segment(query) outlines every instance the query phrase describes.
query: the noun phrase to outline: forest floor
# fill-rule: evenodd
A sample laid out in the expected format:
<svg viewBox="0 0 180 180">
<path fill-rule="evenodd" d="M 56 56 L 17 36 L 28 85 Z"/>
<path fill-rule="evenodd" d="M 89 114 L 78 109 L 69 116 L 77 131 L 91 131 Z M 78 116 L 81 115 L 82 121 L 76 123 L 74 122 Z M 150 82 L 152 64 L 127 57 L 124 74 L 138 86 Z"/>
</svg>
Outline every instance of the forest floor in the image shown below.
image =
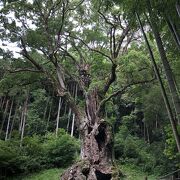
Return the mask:
<svg viewBox="0 0 180 180">
<path fill-rule="evenodd" d="M 63 171 L 63 169 L 60 169 L 54 168 L 52 169 L 44 170 L 38 173 L 36 173 L 29 175 L 25 177 L 26 176 L 20 176 L 15 178 L 7 179 L 10 180 L 59 180 L 60 175 Z M 125 165 L 119 165 L 120 169 L 124 176 L 122 179 L 123 180 L 144 180 L 147 175 L 148 179 L 149 180 L 155 180 L 157 179 L 156 176 L 149 176 L 145 173 L 141 171 L 133 166 Z"/>
</svg>

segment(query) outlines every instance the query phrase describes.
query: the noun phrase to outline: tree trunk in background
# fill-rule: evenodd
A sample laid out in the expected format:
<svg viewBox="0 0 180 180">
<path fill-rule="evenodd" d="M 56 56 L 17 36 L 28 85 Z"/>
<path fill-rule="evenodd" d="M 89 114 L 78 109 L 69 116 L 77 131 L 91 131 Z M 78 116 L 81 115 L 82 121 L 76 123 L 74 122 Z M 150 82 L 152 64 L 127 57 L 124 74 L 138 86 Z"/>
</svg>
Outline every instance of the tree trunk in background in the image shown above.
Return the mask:
<svg viewBox="0 0 180 180">
<path fill-rule="evenodd" d="M 24 106 L 22 107 L 21 105 L 21 114 L 19 126 L 19 134 L 20 132 L 21 134 L 23 121 L 25 108 Z"/>
<path fill-rule="evenodd" d="M 1 109 L 3 109 L 6 98 L 7 97 L 4 97 L 2 102 L 1 105 Z"/>
<path fill-rule="evenodd" d="M 113 142 L 112 129 L 109 124 L 101 118 L 97 116 L 98 106 L 98 97 L 97 92 L 98 91 L 94 90 L 87 95 L 86 96 L 86 108 L 85 113 L 82 112 L 84 115 L 80 121 L 80 135 L 82 144 L 81 145 L 81 161 L 75 164 L 70 168 L 61 176 L 61 180 L 79 179 L 80 180 L 86 179 L 89 180 L 118 180 L 118 172 L 114 170 L 113 165 L 113 155 L 112 157 L 113 149 Z"/>
<path fill-rule="evenodd" d="M 2 104 L 4 99 L 4 97 L 1 97 L 0 100 L 0 108 L 2 108 Z"/>
<path fill-rule="evenodd" d="M 59 123 L 60 113 L 60 112 L 62 104 L 62 99 L 63 98 L 59 97 L 59 101 L 58 110 L 56 121 L 56 138 L 58 134 Z"/>
<path fill-rule="evenodd" d="M 149 133 L 149 129 L 146 125 L 147 135 L 147 141 L 150 145 L 150 137 Z"/>
<path fill-rule="evenodd" d="M 161 78 L 158 67 L 157 66 L 154 56 L 152 51 L 148 40 L 144 31 L 143 26 L 142 24 L 139 16 L 137 12 L 136 14 L 137 18 L 143 35 L 149 52 L 150 58 L 152 62 L 156 76 L 158 80 L 160 85 L 161 91 L 166 108 L 167 112 L 168 112 L 168 116 L 172 127 L 174 137 L 175 137 L 177 147 L 179 152 L 180 152 L 180 141 L 177 129 L 176 121 L 175 121 L 171 107 L 167 96 L 166 91 Z"/>
<path fill-rule="evenodd" d="M 176 6 L 176 10 L 180 18 L 180 5 L 177 0 Z"/>
<path fill-rule="evenodd" d="M 156 131 L 158 128 L 158 115 L 156 115 Z"/>
<path fill-rule="evenodd" d="M 171 18 L 166 18 L 166 21 L 168 25 L 169 29 L 176 44 L 180 51 L 180 38 L 178 34 L 177 30 L 173 22 L 172 22 Z"/>
<path fill-rule="evenodd" d="M 12 111 L 14 101 L 13 99 L 11 103 L 10 110 L 8 120 L 6 131 L 5 140 L 5 142 L 8 138 L 9 129 L 11 117 Z"/>
<path fill-rule="evenodd" d="M 71 116 L 71 111 L 72 111 L 70 107 L 69 106 L 68 117 L 67 130 L 68 133 L 69 129 L 69 128 Z"/>
<path fill-rule="evenodd" d="M 63 116 L 65 116 L 67 113 L 67 103 L 65 101 L 64 112 Z"/>
<path fill-rule="evenodd" d="M 75 120 L 75 114 L 73 113 L 72 123 L 71 130 L 71 137 L 73 137 L 74 130 Z M 75 84 L 74 96 L 75 102 L 76 104 L 77 96 L 77 87 L 78 89 L 77 84 Z"/>
<path fill-rule="evenodd" d="M 51 115 L 52 108 L 53 102 L 53 98 L 50 104 L 48 116 L 46 127 L 46 131 L 48 131 L 48 128 Z"/>
<path fill-rule="evenodd" d="M 4 125 L 7 113 L 9 103 L 9 99 L 7 99 L 5 109 L 3 114 L 3 118 L 0 131 L 0 136 L 3 130 Z"/>
<path fill-rule="evenodd" d="M 75 114 L 73 113 L 72 121 L 71 132 L 71 137 L 73 137 L 74 131 L 75 119 Z"/>
<path fill-rule="evenodd" d="M 71 115 L 71 111 L 72 111 L 70 107 L 69 106 L 68 113 L 67 119 L 68 117 L 67 126 L 66 128 L 68 133 L 70 124 Z M 68 91 L 71 92 L 71 83 L 69 87 L 68 85 Z"/>
<path fill-rule="evenodd" d="M 174 77 L 168 61 L 163 45 L 158 29 L 158 27 L 156 23 L 156 18 L 153 12 L 152 11 L 150 1 L 148 0 L 148 10 L 150 18 L 150 21 L 152 29 L 157 45 L 161 59 L 164 69 L 165 73 L 168 83 L 172 98 L 175 109 L 176 115 L 177 121 L 178 119 L 178 124 L 180 124 L 180 100 L 178 92 L 177 88 L 176 90 L 176 85 Z"/>
<path fill-rule="evenodd" d="M 22 144 L 24 136 L 25 127 L 27 115 L 28 101 L 29 98 L 27 94 L 27 96 L 24 104 L 24 110 L 22 122 L 21 136 L 20 142 L 20 146 L 22 146 Z"/>
<path fill-rule="evenodd" d="M 44 122 L 46 117 L 48 105 L 49 103 L 50 97 L 48 97 L 47 100 L 44 112 L 43 116 L 43 120 Z"/>
<path fill-rule="evenodd" d="M 146 125 L 144 121 L 144 141 L 146 141 Z"/>
<path fill-rule="evenodd" d="M 11 139 L 13 129 L 15 121 L 16 118 L 19 105 L 19 102 L 16 106 L 14 115 L 11 125 L 11 127 L 9 135 L 9 139 Z"/>
<path fill-rule="evenodd" d="M 170 22 L 173 30 L 176 38 L 177 40 L 177 42 L 180 48 L 180 36 L 177 30 L 177 28 L 175 24 L 173 23 L 171 19 L 170 18 Z"/>
</svg>

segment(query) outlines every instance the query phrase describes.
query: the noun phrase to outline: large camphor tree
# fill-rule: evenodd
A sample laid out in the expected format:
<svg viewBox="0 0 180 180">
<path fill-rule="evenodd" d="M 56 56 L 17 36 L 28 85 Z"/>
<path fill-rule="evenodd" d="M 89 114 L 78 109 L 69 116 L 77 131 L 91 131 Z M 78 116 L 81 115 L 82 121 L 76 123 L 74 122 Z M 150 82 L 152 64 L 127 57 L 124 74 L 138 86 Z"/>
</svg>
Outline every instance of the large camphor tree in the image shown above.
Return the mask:
<svg viewBox="0 0 180 180">
<path fill-rule="evenodd" d="M 115 169 L 113 161 L 113 137 L 112 128 L 104 117 L 104 111 L 106 102 L 112 98 L 122 93 L 133 84 L 149 81 L 147 80 L 125 82 L 120 89 L 112 89 L 111 86 L 116 80 L 116 72 L 118 69 L 119 58 L 121 54 L 125 53 L 130 42 L 137 36 L 130 28 L 128 21 L 123 20 L 123 15 L 118 7 L 111 5 L 109 12 L 107 7 L 111 2 L 105 1 L 92 1 L 84 0 L 80 1 L 72 0 L 36 0 L 32 1 L 24 0 L 17 1 L 5 1 L 1 10 L 1 20 L 2 30 L 1 39 L 5 42 L 12 42 L 19 47 L 21 57 L 13 60 L 9 70 L 12 73 L 20 73 L 22 72 L 42 74 L 52 85 L 56 91 L 56 95 L 61 97 L 68 104 L 75 116 L 75 125 L 79 132 L 81 143 L 81 160 L 66 171 L 61 178 L 62 180 L 75 179 L 86 179 L 90 180 L 103 179 L 118 179 L 118 173 Z M 69 91 L 68 86 L 72 82 L 77 84 L 77 96 L 81 98 L 81 103 L 78 103 Z"/>
</svg>

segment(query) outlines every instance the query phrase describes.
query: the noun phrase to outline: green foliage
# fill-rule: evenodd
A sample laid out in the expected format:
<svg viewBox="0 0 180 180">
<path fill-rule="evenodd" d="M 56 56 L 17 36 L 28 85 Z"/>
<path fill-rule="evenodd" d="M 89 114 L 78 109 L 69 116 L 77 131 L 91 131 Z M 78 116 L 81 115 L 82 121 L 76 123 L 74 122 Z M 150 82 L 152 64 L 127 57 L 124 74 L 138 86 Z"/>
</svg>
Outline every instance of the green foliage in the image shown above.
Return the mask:
<svg viewBox="0 0 180 180">
<path fill-rule="evenodd" d="M 148 180 L 156 180 L 157 178 L 157 177 L 152 175 L 148 175 L 148 173 L 142 172 L 142 170 L 135 165 L 128 163 L 130 164 L 122 164 L 119 162 L 117 162 L 120 170 L 121 171 L 123 175 L 122 179 L 124 180 L 128 179 L 129 180 L 144 180 L 146 176 L 147 178 L 148 176 Z"/>
<path fill-rule="evenodd" d="M 173 168 L 173 161 L 170 161 L 164 156 L 163 151 L 164 147 L 162 142 L 155 142 L 151 144 L 146 143 L 143 139 L 141 139 L 136 136 L 132 136 L 126 125 L 122 125 L 119 129 L 119 131 L 115 136 L 115 144 L 114 146 L 115 156 L 118 160 L 119 159 L 122 164 L 133 164 L 141 169 L 141 171 L 149 173 L 160 174 L 166 173 L 169 169 Z"/>
<path fill-rule="evenodd" d="M 54 133 L 49 133 L 45 136 L 41 136 L 35 135 L 31 137 L 25 137 L 23 143 L 22 147 L 19 146 L 20 142 L 18 141 L 0 141 L 0 171 L 5 173 L 2 176 L 14 174 L 23 173 L 35 172 L 41 170 L 45 168 L 54 167 L 66 167 L 71 164 L 75 160 L 77 153 L 79 150 L 79 144 L 77 140 L 73 138 L 69 135 L 65 133 L 65 131 L 60 129 L 57 138 Z"/>
<path fill-rule="evenodd" d="M 77 141 L 69 135 L 62 129 L 60 129 L 60 131 L 57 138 L 56 136 L 55 138 L 54 134 L 50 133 L 45 136 L 46 140 L 44 144 L 44 146 L 46 153 L 47 156 L 46 157 L 47 160 L 49 165 L 51 165 L 51 164 L 56 167 L 64 167 L 70 165 L 74 160 L 76 154 L 79 149 L 79 145 Z"/>
<path fill-rule="evenodd" d="M 35 30 L 29 30 L 27 33 L 26 38 L 29 45 L 34 48 L 41 48 L 39 47 L 43 48 L 47 46 L 48 42 L 47 36 L 42 32 L 44 31 L 39 30 L 33 31 Z"/>
<path fill-rule="evenodd" d="M 63 169 L 59 169 L 55 168 L 54 169 L 44 170 L 38 173 L 31 175 L 28 176 L 22 179 L 26 180 L 48 180 L 50 179 L 55 180 L 59 180 L 60 175 L 63 171 Z"/>
<path fill-rule="evenodd" d="M 171 125 L 165 127 L 165 129 L 166 137 L 167 135 L 166 142 L 166 147 L 164 151 L 165 155 L 170 159 L 174 161 L 175 166 L 178 168 L 180 168 L 180 153 L 177 152 L 177 148 L 174 136 L 173 137 L 173 133 L 172 130 L 170 126 Z M 180 126 L 178 126 L 178 131 L 180 135 Z"/>
<path fill-rule="evenodd" d="M 35 90 L 31 93 L 32 103 L 30 103 L 28 111 L 27 122 L 28 120 L 28 134 L 32 135 L 33 134 L 44 134 L 46 131 L 46 125 L 47 123 L 45 119 L 44 118 L 44 110 L 46 107 L 47 102 L 48 98 L 46 95 L 46 91 L 43 89 L 39 89 Z"/>
<path fill-rule="evenodd" d="M 17 167 L 16 168 L 16 164 L 17 166 L 16 161 L 18 157 L 18 153 L 16 149 L 17 148 L 12 148 L 12 145 L 1 140 L 0 141 L 0 166 L 1 172 L 3 171 L 7 171 L 7 172 L 12 170 L 13 167 L 15 169 L 12 171 L 15 171 Z"/>
<path fill-rule="evenodd" d="M 13 131 L 12 136 L 13 140 L 8 142 L 0 141 L 0 168 L 8 173 L 31 172 L 50 167 L 62 167 L 67 166 L 73 162 L 76 157 L 76 153 L 79 149 L 79 144 L 76 139 L 72 138 L 61 129 L 57 137 L 52 133 L 46 133 L 50 128 L 54 128 L 54 123 L 57 113 L 57 100 L 52 106 L 52 112 L 50 111 L 48 99 L 51 94 L 55 95 L 59 83 L 55 75 L 57 65 L 61 65 L 61 69 L 66 85 L 72 80 L 76 81 L 81 85 L 78 69 L 84 63 L 90 64 L 89 76 L 92 82 L 89 87 L 84 89 L 90 91 L 95 88 L 102 89 L 110 78 L 112 63 L 108 59 L 112 59 L 117 65 L 116 73 L 117 77 L 117 81 L 112 83 L 107 93 L 105 98 L 128 84 L 134 82 L 152 79 L 154 74 L 149 58 L 147 50 L 141 38 L 135 39 L 140 35 L 136 19 L 135 12 L 138 12 L 146 27 L 146 31 L 150 30 L 149 23 L 144 14 L 147 14 L 147 5 L 145 0 L 124 0 L 86 1 L 72 0 L 67 2 L 59 0 L 40 0 L 36 1 L 13 0 L 3 1 L 4 5 L 1 9 L 1 15 L 0 19 L 1 27 L 1 39 L 8 43 L 13 42 L 19 47 L 26 58 L 12 58 L 13 54 L 9 52 L 5 53 L 1 48 L 0 53 L 2 57 L 0 65 L 0 95 L 13 97 L 20 105 L 15 122 L 15 129 L 17 130 L 23 107 L 25 92 L 29 91 L 28 109 L 24 136 L 23 146 L 19 147 L 19 141 L 15 141 L 19 136 L 18 131 Z M 115 155 L 124 163 L 131 163 L 140 167 L 143 171 L 152 172 L 166 172 L 168 168 L 173 169 L 172 160 L 178 168 L 179 153 L 178 155 L 171 129 L 168 125 L 167 116 L 159 86 L 155 82 L 138 85 L 134 85 L 126 89 L 127 93 L 119 94 L 119 98 L 113 98 L 105 104 L 102 114 L 104 119 L 112 125 L 120 126 L 119 130 L 115 136 Z M 179 21 L 175 8 L 175 0 L 168 1 L 152 0 L 152 12 L 160 19 L 157 22 L 158 28 L 163 36 L 164 46 L 168 54 L 168 58 L 177 79 L 177 85 L 180 85 L 179 70 L 179 52 L 174 47 L 174 43 L 170 33 L 166 22 L 166 18 L 170 18 L 176 27 L 179 27 Z M 123 29 L 120 25 L 125 26 L 130 26 L 130 30 L 125 38 L 118 56 L 115 60 L 112 50 L 117 50 L 118 44 L 122 38 L 120 35 Z M 82 93 L 83 88 L 79 87 L 78 92 L 77 103 L 80 111 L 85 108 L 85 101 Z M 133 106 L 129 113 L 123 112 L 118 109 L 121 104 L 122 100 L 130 102 Z M 151 44 L 159 69 L 161 69 L 161 65 L 157 62 L 159 58 L 152 33 L 148 32 L 151 40 Z M 65 115 L 61 119 L 60 127 L 65 127 L 65 121 L 69 117 L 64 107 L 60 108 Z M 132 39 L 137 42 L 128 44 L 126 52 L 125 43 Z M 8 70 L 21 70 L 19 73 L 13 74 L 9 73 Z M 43 68 L 44 74 L 36 71 Z M 104 98 L 101 93 L 99 98 L 100 102 Z M 50 119 L 47 117 L 46 106 L 48 110 Z M 164 77 L 164 72 L 161 72 L 161 76 Z M 4 109 L 1 109 L 1 117 Z M 102 12 L 101 16 L 97 10 Z M 169 159 L 164 156 L 163 151 Z M 163 146 L 166 141 L 166 148 Z M 148 139 L 148 143 L 144 141 Z M 27 73 L 22 70 L 27 70 Z"/>
</svg>

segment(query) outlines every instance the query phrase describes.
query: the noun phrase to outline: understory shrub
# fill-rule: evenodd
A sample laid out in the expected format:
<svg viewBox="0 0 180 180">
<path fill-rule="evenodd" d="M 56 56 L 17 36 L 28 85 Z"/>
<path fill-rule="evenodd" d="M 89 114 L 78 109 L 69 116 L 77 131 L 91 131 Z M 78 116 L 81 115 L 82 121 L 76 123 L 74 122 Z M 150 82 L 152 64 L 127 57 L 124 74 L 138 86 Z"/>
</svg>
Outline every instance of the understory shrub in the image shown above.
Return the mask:
<svg viewBox="0 0 180 180">
<path fill-rule="evenodd" d="M 54 133 L 49 133 L 44 136 L 35 135 L 31 137 L 25 137 L 21 147 L 19 141 L 10 140 L 6 141 L 0 141 L 0 178 L 13 175 L 13 174 L 26 173 L 38 171 L 46 168 L 53 167 L 65 167 L 73 163 L 79 150 L 79 142 L 74 138 L 67 134 L 64 130 L 60 129 L 57 138 Z"/>
<path fill-rule="evenodd" d="M 142 171 L 150 173 L 162 174 L 168 171 L 166 170 L 168 169 L 164 169 L 164 167 L 169 167 L 171 163 L 163 153 L 163 151 L 164 147 L 162 142 L 155 142 L 150 144 L 145 142 L 144 140 L 130 134 L 127 129 L 126 126 L 121 126 L 118 133 L 115 134 L 115 143 L 114 148 L 115 154 L 115 158 L 120 160 L 121 163 L 128 164 L 133 164 L 141 168 Z M 168 163 L 168 164 L 165 163 L 169 162 Z"/>
</svg>

